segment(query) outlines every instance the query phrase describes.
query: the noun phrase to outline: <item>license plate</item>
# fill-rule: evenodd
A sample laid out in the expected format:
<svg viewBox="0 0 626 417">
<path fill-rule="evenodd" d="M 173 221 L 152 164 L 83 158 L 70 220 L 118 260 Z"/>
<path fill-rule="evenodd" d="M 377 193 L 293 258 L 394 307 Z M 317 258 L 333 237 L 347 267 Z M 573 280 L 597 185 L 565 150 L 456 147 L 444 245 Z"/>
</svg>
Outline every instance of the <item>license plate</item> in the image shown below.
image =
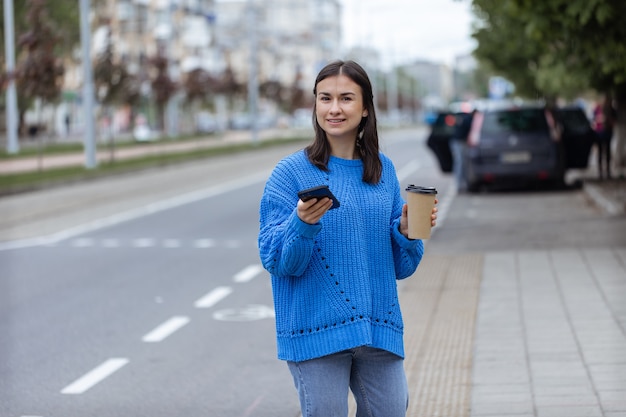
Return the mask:
<svg viewBox="0 0 626 417">
<path fill-rule="evenodd" d="M 501 154 L 500 159 L 502 163 L 526 163 L 531 161 L 531 152 L 506 152 Z"/>
</svg>

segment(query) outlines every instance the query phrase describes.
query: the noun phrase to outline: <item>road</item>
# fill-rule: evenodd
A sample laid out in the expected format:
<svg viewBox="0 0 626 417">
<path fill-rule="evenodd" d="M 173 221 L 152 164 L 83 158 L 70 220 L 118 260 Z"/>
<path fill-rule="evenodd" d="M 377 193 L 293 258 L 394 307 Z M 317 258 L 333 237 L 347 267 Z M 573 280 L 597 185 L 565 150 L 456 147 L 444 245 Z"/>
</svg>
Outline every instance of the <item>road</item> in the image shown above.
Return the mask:
<svg viewBox="0 0 626 417">
<path fill-rule="evenodd" d="M 286 365 L 276 359 L 271 291 L 268 273 L 261 268 L 256 247 L 259 200 L 269 171 L 281 156 L 296 149 L 294 144 L 161 171 L 101 181 L 73 191 L 84 198 L 51 199 L 68 191 L 50 191 L 48 210 L 56 214 L 53 222 L 46 222 L 43 208 L 34 207 L 31 214 L 12 213 L 30 220 L 46 235 L 39 240 L 31 228 L 15 226 L 13 236 L 30 239 L 0 245 L 0 417 L 171 416 L 267 417 L 300 415 L 297 399 Z M 456 196 L 451 190 L 451 178 L 440 173 L 433 158 L 424 145 L 425 131 L 393 131 L 382 135 L 382 150 L 394 160 L 401 184 L 434 185 L 440 192 L 440 223 L 427 247 L 427 252 L 463 252 L 532 247 L 564 247 L 595 244 L 594 233 L 624 245 L 623 220 L 610 220 L 586 202 L 580 190 L 500 193 Z"/>
<path fill-rule="evenodd" d="M 184 179 L 156 172 L 164 178 L 155 185 L 118 178 L 92 185 L 101 189 L 96 196 L 63 199 L 51 210 L 59 213 L 52 224 L 34 221 L 47 237 L 41 240 L 16 226 L 12 232 L 34 238 L 17 248 L 5 247 L 0 256 L 3 271 L 0 292 L 0 334 L 2 358 L 0 364 L 0 416 L 36 416 L 47 417 L 148 415 L 153 416 L 191 415 L 232 416 L 296 416 L 300 410 L 286 365 L 276 359 L 271 289 L 268 275 L 260 266 L 256 245 L 258 229 L 258 203 L 269 171 L 281 156 L 296 149 L 292 147 L 264 151 L 215 161 L 210 172 L 196 172 L 192 166 Z M 432 169 L 434 161 L 426 153 L 416 160 L 416 136 L 393 133 L 382 147 L 397 163 L 401 183 L 420 181 L 445 189 L 449 180 Z M 145 188 L 153 188 L 159 199 L 151 200 L 142 195 Z M 103 222 L 89 217 L 89 204 L 92 212 L 107 219 Z M 122 190 L 136 206 L 124 204 Z"/>
</svg>

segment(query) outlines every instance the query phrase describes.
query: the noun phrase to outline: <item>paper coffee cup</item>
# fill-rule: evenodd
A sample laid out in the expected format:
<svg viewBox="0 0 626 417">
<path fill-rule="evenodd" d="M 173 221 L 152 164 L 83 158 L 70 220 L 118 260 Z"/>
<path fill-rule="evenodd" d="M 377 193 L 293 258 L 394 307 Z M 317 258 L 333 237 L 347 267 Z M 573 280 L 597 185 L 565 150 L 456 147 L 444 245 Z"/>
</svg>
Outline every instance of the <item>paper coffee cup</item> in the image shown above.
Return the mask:
<svg viewBox="0 0 626 417">
<path fill-rule="evenodd" d="M 430 238 L 432 225 L 432 210 L 435 204 L 435 200 L 437 193 L 436 187 L 428 187 L 416 186 L 411 184 L 406 188 L 407 194 L 408 216 L 408 237 L 411 239 L 426 239 Z"/>
</svg>

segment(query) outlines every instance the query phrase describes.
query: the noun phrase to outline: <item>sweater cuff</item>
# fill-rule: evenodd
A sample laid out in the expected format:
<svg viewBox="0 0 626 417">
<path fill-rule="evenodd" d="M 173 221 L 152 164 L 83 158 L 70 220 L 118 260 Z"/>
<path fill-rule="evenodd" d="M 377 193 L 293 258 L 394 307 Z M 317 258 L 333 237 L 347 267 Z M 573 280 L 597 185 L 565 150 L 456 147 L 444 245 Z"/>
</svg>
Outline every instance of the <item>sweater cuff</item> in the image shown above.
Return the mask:
<svg viewBox="0 0 626 417">
<path fill-rule="evenodd" d="M 309 224 L 301 220 L 297 215 L 295 209 L 290 221 L 289 229 L 293 230 L 296 234 L 306 238 L 312 239 L 319 233 L 322 228 L 322 224 L 318 222 L 319 223 L 313 224 Z"/>
<path fill-rule="evenodd" d="M 392 236 L 399 246 L 405 249 L 410 249 L 408 250 L 415 249 L 419 245 L 420 239 L 410 239 L 404 236 L 399 230 L 400 222 L 400 217 L 397 220 L 393 222 L 392 227 Z"/>
</svg>

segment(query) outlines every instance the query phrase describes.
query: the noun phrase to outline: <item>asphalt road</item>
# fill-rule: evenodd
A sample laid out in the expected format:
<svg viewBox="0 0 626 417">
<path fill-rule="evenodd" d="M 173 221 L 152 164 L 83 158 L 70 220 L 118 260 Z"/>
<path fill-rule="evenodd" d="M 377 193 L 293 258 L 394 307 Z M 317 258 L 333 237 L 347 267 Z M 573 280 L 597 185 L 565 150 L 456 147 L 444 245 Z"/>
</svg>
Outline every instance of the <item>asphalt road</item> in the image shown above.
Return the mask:
<svg viewBox="0 0 626 417">
<path fill-rule="evenodd" d="M 278 159 L 299 146 L 289 145 L 197 163 L 19 197 L 3 206 L 15 208 L 3 218 L 21 219 L 9 230 L 0 228 L 5 241 L 0 247 L 0 417 L 171 416 L 267 417 L 299 415 L 298 400 L 285 364 L 276 359 L 271 291 L 268 273 L 261 269 L 256 246 L 258 227 L 258 205 L 265 179 Z M 587 202 L 581 190 L 504 192 L 454 196 L 450 177 L 442 175 L 424 145 L 425 131 L 407 130 L 382 134 L 382 150 L 394 160 L 402 187 L 411 184 L 435 186 L 440 192 L 440 222 L 427 246 L 427 252 L 469 252 L 516 248 L 624 244 L 624 219 L 606 217 Z M 18 200 L 32 202 L 29 210 L 18 210 Z M 26 240 L 6 242 L 7 236 Z"/>
<path fill-rule="evenodd" d="M 20 242 L 4 242 L 0 256 L 3 277 L 0 282 L 0 417 L 39 416 L 43 417 L 208 415 L 269 417 L 299 415 L 299 405 L 286 365 L 276 359 L 271 289 L 268 274 L 260 266 L 256 244 L 258 229 L 258 206 L 265 179 L 280 157 L 303 145 L 291 145 L 285 148 L 258 151 L 167 170 L 139 173 L 135 177 L 115 178 L 71 188 L 47 191 L 46 205 L 34 202 L 26 213 L 16 203 L 12 212 L 14 224 L 8 234 Z M 396 161 L 401 184 L 420 183 L 446 189 L 449 179 L 437 173 L 431 155 L 418 152 L 423 131 L 388 133 L 381 147 Z"/>
</svg>

